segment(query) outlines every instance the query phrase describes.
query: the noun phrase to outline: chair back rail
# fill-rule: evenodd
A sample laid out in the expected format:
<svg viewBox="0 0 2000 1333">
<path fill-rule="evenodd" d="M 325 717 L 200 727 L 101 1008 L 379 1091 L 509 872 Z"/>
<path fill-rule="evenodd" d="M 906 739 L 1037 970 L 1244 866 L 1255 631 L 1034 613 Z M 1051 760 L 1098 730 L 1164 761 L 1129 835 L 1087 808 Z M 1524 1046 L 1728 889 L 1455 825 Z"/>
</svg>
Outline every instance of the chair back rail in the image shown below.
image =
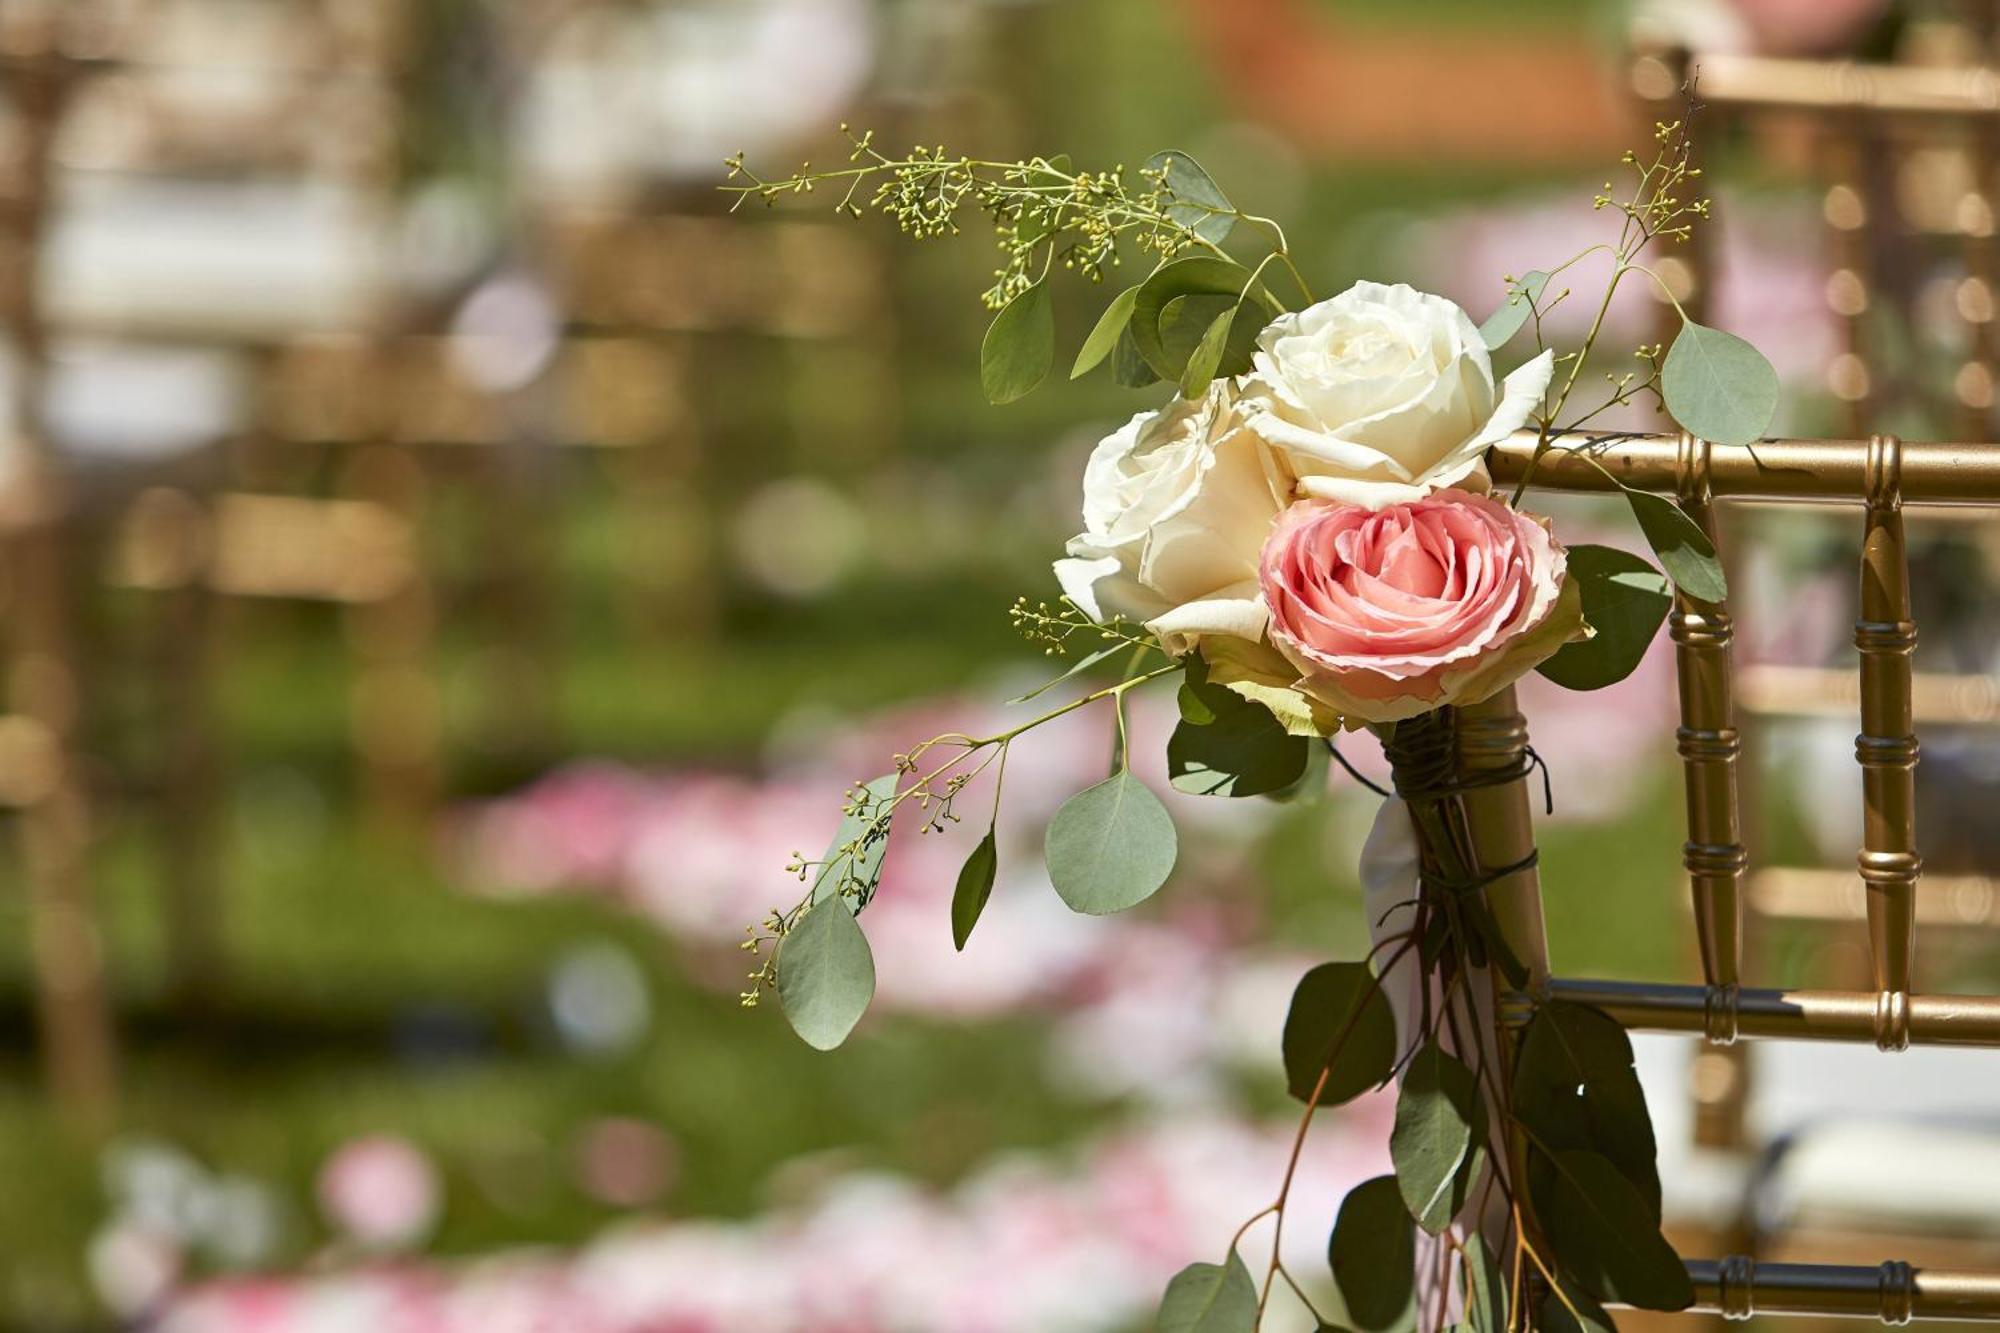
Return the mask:
<svg viewBox="0 0 2000 1333">
<path fill-rule="evenodd" d="M 1523 431 L 1488 452 L 1495 483 L 1598 495 L 1628 488 L 1670 496 L 1715 541 L 1718 500 L 1852 505 L 1862 509 L 1856 751 L 1864 791 L 1857 869 L 1866 900 L 1874 990 L 1763 989 L 1743 985 L 1741 927 L 1749 855 L 1742 836 L 1730 607 L 1677 594 L 1670 622 L 1680 697 L 1678 747 L 1683 767 L 1688 826 L 1684 853 L 1704 969 L 1698 985 L 1568 979 L 1549 972 L 1534 868 L 1496 883 L 1495 915 L 1510 946 L 1531 967 L 1531 991 L 1598 1006 L 1629 1029 L 1699 1034 L 1713 1046 L 1758 1037 L 1871 1044 L 1888 1053 L 1914 1044 L 2000 1047 L 2000 996 L 1921 994 L 1914 988 L 1916 885 L 1922 870 L 1915 830 L 1914 646 L 1903 507 L 1906 503 L 2000 507 L 2000 446 L 1959 443 L 1905 444 L 1889 435 L 1837 440 L 1775 439 L 1737 447 L 1713 446 L 1686 434 L 1579 434 L 1542 441 Z M 1759 1263 L 1741 1255 L 1689 1262 L 1699 1309 L 1738 1319 L 1754 1314 L 1867 1315 L 1891 1324 L 1920 1319 L 2000 1320 L 2000 1273 L 1928 1270 L 1893 1260 L 1874 1267 Z M 1486 866 L 1513 865 L 1533 847 L 1525 782 L 1466 794 L 1467 827 Z M 1528 734 L 1509 691 L 1461 713 L 1458 762 L 1467 772 L 1519 762 Z M 1503 1026 L 1520 1025 L 1532 1014 L 1531 995 L 1507 994 L 1494 1006 Z"/>
</svg>

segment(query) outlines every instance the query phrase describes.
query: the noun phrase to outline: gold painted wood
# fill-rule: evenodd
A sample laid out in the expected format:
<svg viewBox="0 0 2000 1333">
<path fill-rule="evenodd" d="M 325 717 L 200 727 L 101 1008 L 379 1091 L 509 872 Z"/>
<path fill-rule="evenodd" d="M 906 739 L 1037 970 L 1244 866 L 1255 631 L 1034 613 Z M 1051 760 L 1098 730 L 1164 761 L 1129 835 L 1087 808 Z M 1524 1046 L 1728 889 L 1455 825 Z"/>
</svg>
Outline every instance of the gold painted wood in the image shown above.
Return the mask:
<svg viewBox="0 0 2000 1333">
<path fill-rule="evenodd" d="M 1704 977 L 1711 986 L 1733 987 L 1740 984 L 1742 920 L 1740 888 L 1748 857 L 1742 838 L 1737 768 L 1743 744 L 1734 719 L 1730 665 L 1733 623 L 1726 606 L 1701 602 L 1676 589 L 1669 631 L 1675 647 L 1680 715 L 1676 746 L 1683 763 L 1687 824 L 1683 861 L 1689 880 Z M 1679 438 L 1678 501 L 1714 544 L 1717 533 L 1707 478 L 1709 445 L 1685 434 Z"/>
<path fill-rule="evenodd" d="M 1701 985 L 1556 978 L 1549 983 L 1547 995 L 1601 1008 L 1630 1030 L 1699 1033 L 1716 1042 L 1741 1037 L 1850 1042 L 1877 1042 L 1877 991 L 1789 990 L 1744 987 L 1734 991 Z M 2000 996 L 1909 995 L 1905 1028 L 1909 1045 L 2000 1047 Z"/>
<path fill-rule="evenodd" d="M 1866 1318 L 1897 1325 L 1917 1320 L 2000 1320 L 2000 1274 L 1971 1270 L 1920 1268 L 1894 1259 L 1873 1267 L 1758 1262 L 1749 1256 L 1739 1255 L 1719 1260 L 1689 1260 L 1686 1265 L 1697 1295 L 1693 1311 L 1717 1314 L 1734 1321 L 1775 1313 Z"/>
<path fill-rule="evenodd" d="M 1922 867 L 1915 836 L 1915 770 L 1919 748 L 1913 729 L 1910 659 L 1916 645 L 1916 627 L 1912 619 L 1900 490 L 1901 443 L 1893 436 L 1874 436 L 1869 443 L 1866 464 L 1867 519 L 1862 554 L 1860 613 L 1854 636 L 1860 655 L 1861 733 L 1856 740 L 1856 756 L 1863 769 L 1864 801 L 1863 846 L 1857 857 L 1858 872 L 1868 888 L 1868 924 L 1878 1003 L 1877 1043 L 1887 1050 L 1908 1045 L 1909 1004 L 1914 956 L 1914 891 Z"/>
<path fill-rule="evenodd" d="M 1866 502 L 1870 440 L 1768 439 L 1751 446 L 1710 445 L 1705 472 L 1710 495 L 1716 499 L 1744 498 L 1793 503 Z M 1576 432 L 1551 438 L 1552 447 L 1534 467 L 1533 488 L 1573 493 L 1616 493 L 1619 484 L 1672 497 L 1680 492 L 1681 437 L 1665 433 Z M 1979 504 L 2000 506 L 2000 445 L 1977 443 L 1905 443 L 1900 450 L 1900 497 L 1902 504 Z M 1536 432 L 1524 430 L 1488 450 L 1487 463 L 1497 485 L 1513 485 L 1525 475 L 1537 443 Z"/>
</svg>

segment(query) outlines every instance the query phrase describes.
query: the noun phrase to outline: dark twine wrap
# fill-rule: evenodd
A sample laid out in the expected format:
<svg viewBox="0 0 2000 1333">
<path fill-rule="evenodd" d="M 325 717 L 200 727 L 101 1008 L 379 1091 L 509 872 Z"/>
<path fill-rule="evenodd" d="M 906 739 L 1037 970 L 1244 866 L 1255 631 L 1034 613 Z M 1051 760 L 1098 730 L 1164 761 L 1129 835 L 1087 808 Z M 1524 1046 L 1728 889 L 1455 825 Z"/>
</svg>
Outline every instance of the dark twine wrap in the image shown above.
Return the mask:
<svg viewBox="0 0 2000 1333">
<path fill-rule="evenodd" d="M 1459 797 L 1466 792 L 1506 785 L 1524 779 L 1539 768 L 1543 777 L 1546 809 L 1553 810 L 1552 788 L 1546 764 L 1532 746 L 1525 747 L 1516 762 L 1502 767 L 1467 773 L 1459 768 L 1456 743 L 1456 709 L 1447 707 L 1375 728 L 1391 770 L 1394 793 L 1408 804 L 1419 833 L 1424 885 L 1455 894 L 1468 894 L 1538 864 L 1538 849 L 1513 863 L 1492 869 L 1479 868 Z"/>
</svg>

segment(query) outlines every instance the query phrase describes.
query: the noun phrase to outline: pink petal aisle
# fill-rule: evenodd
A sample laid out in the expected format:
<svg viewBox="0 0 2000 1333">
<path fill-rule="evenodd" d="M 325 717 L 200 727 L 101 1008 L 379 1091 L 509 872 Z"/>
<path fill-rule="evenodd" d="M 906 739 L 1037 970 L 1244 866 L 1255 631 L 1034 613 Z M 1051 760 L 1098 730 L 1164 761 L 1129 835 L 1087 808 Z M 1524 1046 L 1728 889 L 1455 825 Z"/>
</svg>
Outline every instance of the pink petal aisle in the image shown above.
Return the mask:
<svg viewBox="0 0 2000 1333">
<path fill-rule="evenodd" d="M 1142 1325 L 1167 1278 L 1192 1255 L 1220 1254 L 1237 1222 L 1268 1202 L 1296 1132 L 1294 1116 L 1256 1117 L 1240 1109 L 1241 1075 L 1277 1084 L 1275 1041 L 1293 985 L 1316 958 L 1274 951 L 1248 878 L 1255 841 L 1285 807 L 1177 795 L 1157 768 L 1175 705 L 1166 696 L 1134 706 L 1132 755 L 1189 835 L 1174 892 L 1149 911 L 1106 919 L 1074 915 L 1059 902 L 1042 871 L 1041 832 L 1062 798 L 1101 777 L 1110 751 L 1109 718 L 1083 712 L 1050 726 L 1009 762 L 994 898 L 962 955 L 951 949 L 948 904 L 957 869 L 993 809 L 990 777 L 968 785 L 947 832 L 897 837 L 867 921 L 879 971 L 875 1012 L 986 1018 L 1029 1011 L 1044 1019 L 1047 1075 L 1079 1098 L 1127 1098 L 1135 1123 L 1066 1152 L 999 1158 L 946 1192 L 867 1170 L 832 1178 L 805 1202 L 744 1220 L 634 1218 L 570 1253 L 526 1249 L 459 1261 L 378 1244 L 376 1261 L 333 1260 L 330 1270 L 173 1286 L 173 1255 L 112 1227 L 105 1259 L 148 1271 L 131 1279 L 156 1333 L 767 1333 L 1081 1333 Z M 648 773 L 610 762 L 577 762 L 513 795 L 460 812 L 445 847 L 467 890 L 495 897 L 586 895 L 641 915 L 682 946 L 682 967 L 723 994 L 742 988 L 744 927 L 797 890 L 782 868 L 798 851 L 814 856 L 838 819 L 836 792 L 945 720 L 996 731 L 1026 710 L 947 696 L 898 710 L 833 735 L 785 727 L 761 777 L 711 769 Z M 1536 742 L 1550 760 L 1560 816 L 1590 820 L 1618 814 L 1645 780 L 1601 761 L 1634 745 L 1633 733 L 1671 727 L 1670 681 L 1659 647 L 1624 684 L 1540 710 Z M 1302 1153 L 1297 1217 L 1326 1219 L 1349 1187 L 1385 1169 L 1390 1100 L 1378 1096 L 1320 1115 Z M 323 1208 L 366 1219 L 375 1210 L 369 1180 L 401 1199 L 418 1183 L 398 1148 L 366 1139 L 322 1182 Z M 1322 814 L 1331 836 L 1357 844 L 1377 799 L 1336 771 Z M 1284 1247 L 1301 1272 L 1323 1269 L 1324 1227 L 1294 1226 Z M 1346 746 L 1365 775 L 1384 779 L 1378 746 L 1361 737 Z M 1532 710 L 1545 683 L 1523 682 Z"/>
<path fill-rule="evenodd" d="M 462 1263 L 399 1263 L 310 1277 L 217 1282 L 183 1296 L 153 1325 L 161 1333 L 639 1333 L 1086 1333 L 1136 1325 L 1150 1313 L 1161 1287 L 1191 1253 L 1221 1253 L 1236 1223 L 1265 1203 L 1292 1146 L 1291 1128 L 1204 1114 L 1140 1125 L 1058 1158 L 998 1159 L 948 1193 L 933 1194 L 891 1177 L 858 1173 L 836 1180 L 809 1206 L 741 1222 L 643 1223 L 616 1229 L 569 1256 L 525 1250 Z M 1390 1100 L 1374 1096 L 1318 1124 L 1303 1152 L 1294 1196 L 1303 1216 L 1330 1216 L 1348 1187 L 1385 1169 Z M 1311 1272 L 1324 1248 L 1323 1235 L 1295 1226 L 1284 1237 L 1288 1262 Z"/>
</svg>

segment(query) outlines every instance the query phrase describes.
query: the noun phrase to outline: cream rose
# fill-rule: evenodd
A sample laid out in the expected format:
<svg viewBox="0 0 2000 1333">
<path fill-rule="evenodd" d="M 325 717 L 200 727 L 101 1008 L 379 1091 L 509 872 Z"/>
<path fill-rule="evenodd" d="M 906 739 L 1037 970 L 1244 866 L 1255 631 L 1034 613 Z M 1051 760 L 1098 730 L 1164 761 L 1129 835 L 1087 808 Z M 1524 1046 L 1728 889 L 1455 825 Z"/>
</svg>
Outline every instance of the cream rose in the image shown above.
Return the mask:
<svg viewBox="0 0 2000 1333">
<path fill-rule="evenodd" d="M 1360 282 L 1330 300 L 1274 320 L 1259 336 L 1252 378 L 1243 398 L 1244 423 L 1279 451 L 1299 477 L 1301 494 L 1379 509 L 1453 484 L 1485 489 L 1485 449 L 1522 427 L 1551 380 L 1553 353 L 1545 352 L 1509 375 L 1497 393 L 1489 354 L 1477 329 L 1461 308 L 1446 299 L 1399 285 Z"/>
<path fill-rule="evenodd" d="M 1276 515 L 1291 498 L 1292 478 L 1270 448 L 1241 424 L 1233 386 L 1219 380 L 1200 400 L 1178 400 L 1157 411 L 1141 413 L 1097 446 L 1085 470 L 1083 515 L 1086 530 L 1067 544 L 1068 558 L 1056 562 L 1055 571 L 1066 594 L 1095 619 L 1119 615 L 1142 621 L 1170 653 L 1184 653 L 1204 635 L 1229 635 L 1254 640 L 1262 635 L 1267 620 L 1258 589 L 1258 556 Z"/>
<path fill-rule="evenodd" d="M 1548 532 L 1547 521 L 1461 490 L 1446 490 L 1378 511 L 1310 498 L 1290 506 L 1275 524 L 1262 555 L 1262 588 L 1270 610 L 1270 642 L 1300 674 L 1296 687 L 1352 721 L 1391 722 L 1450 704 L 1479 703 L 1553 654 L 1566 642 L 1586 636 L 1578 591 L 1566 574 L 1566 553 Z"/>
</svg>

